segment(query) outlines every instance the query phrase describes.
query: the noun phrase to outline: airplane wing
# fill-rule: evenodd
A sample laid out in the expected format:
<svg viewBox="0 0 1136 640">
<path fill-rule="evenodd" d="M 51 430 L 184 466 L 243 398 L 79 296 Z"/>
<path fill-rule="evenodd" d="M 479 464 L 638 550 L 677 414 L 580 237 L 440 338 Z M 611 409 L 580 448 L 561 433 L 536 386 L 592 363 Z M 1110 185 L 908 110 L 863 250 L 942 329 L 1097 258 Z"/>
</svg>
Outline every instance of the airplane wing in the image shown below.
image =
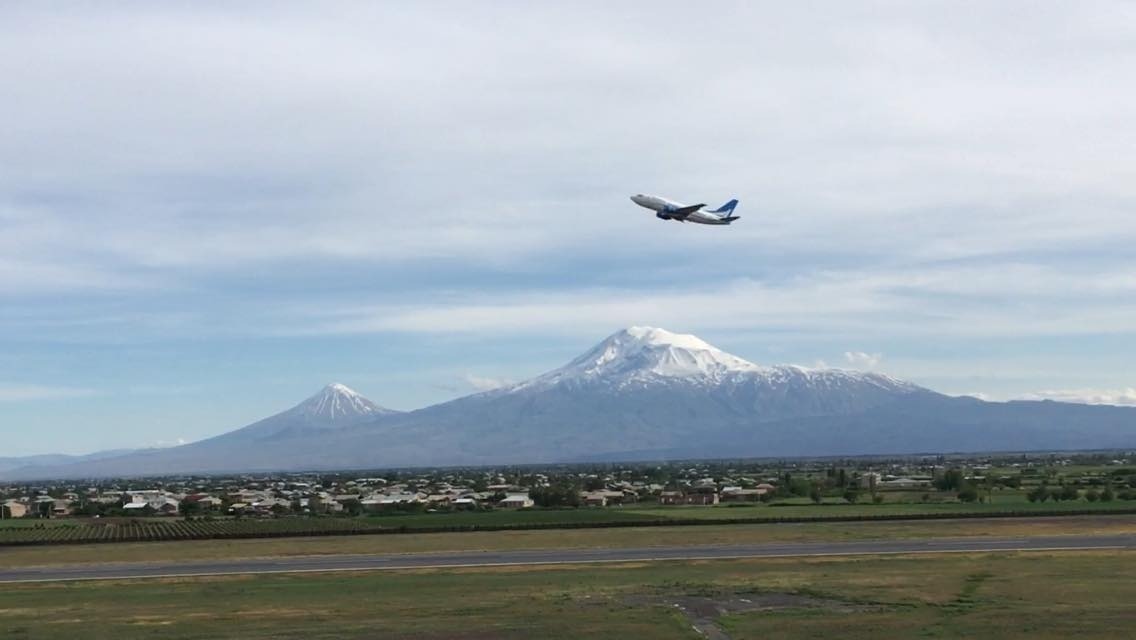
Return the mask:
<svg viewBox="0 0 1136 640">
<path fill-rule="evenodd" d="M 680 220 L 684 219 L 695 212 L 706 206 L 706 203 L 682 207 L 675 210 L 676 211 L 669 212 L 669 215 Z"/>
</svg>

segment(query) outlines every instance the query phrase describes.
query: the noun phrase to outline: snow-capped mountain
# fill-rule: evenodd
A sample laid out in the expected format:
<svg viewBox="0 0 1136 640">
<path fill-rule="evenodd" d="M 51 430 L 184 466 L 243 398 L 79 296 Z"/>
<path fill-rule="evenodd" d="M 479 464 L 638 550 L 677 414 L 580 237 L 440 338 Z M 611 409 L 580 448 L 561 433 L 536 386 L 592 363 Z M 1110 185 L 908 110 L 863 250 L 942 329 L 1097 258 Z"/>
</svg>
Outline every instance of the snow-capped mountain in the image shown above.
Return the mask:
<svg viewBox="0 0 1136 640">
<path fill-rule="evenodd" d="M 341 383 L 332 383 L 323 388 L 320 392 L 309 398 L 294 409 L 314 420 L 325 420 L 331 423 L 353 422 L 359 419 L 394 413 L 394 411 L 383 408 Z"/>
<path fill-rule="evenodd" d="M 661 328 L 633 326 L 610 336 L 595 347 L 561 368 L 504 389 L 505 393 L 530 392 L 558 387 L 603 388 L 619 391 L 657 386 L 737 387 L 747 385 L 763 385 L 771 388 L 814 390 L 821 392 L 856 391 L 859 386 L 866 393 L 907 393 L 921 390 L 918 386 L 880 374 L 834 369 L 812 369 L 789 365 L 764 367 L 723 351 L 693 335 L 673 333 Z"/>
<path fill-rule="evenodd" d="M 648 327 L 633 327 L 617 332 L 562 367 L 521 383 L 406 413 L 386 411 L 343 385 L 333 384 L 293 408 L 222 436 L 173 448 L 58 466 L 43 466 L 4 473 L 9 478 L 89 477 L 256 470 L 345 469 L 392 467 L 720 457 L 807 456 L 911 453 L 1128 448 L 1136 446 L 1136 408 L 1077 405 L 1046 401 L 997 403 L 942 395 L 916 385 L 876 373 L 788 366 L 761 366 L 721 350 L 696 337 Z"/>
<path fill-rule="evenodd" d="M 335 442 L 338 434 L 351 428 L 399 413 L 382 407 L 342 384 L 333 383 L 291 408 L 249 425 L 214 437 L 176 447 L 131 452 L 123 455 L 63 464 L 30 466 L 5 472 L 6 477 L 99 477 L 125 475 L 151 475 L 202 472 L 304 468 L 325 468 L 337 466 L 334 449 L 326 456 L 319 451 L 322 446 Z"/>
<path fill-rule="evenodd" d="M 877 373 L 787 366 L 762 366 L 725 352 L 696 337 L 648 327 L 633 327 L 617 332 L 566 365 L 525 382 L 386 419 L 364 438 L 382 434 L 384 466 L 649 459 L 702 457 L 802 456 L 918 452 L 1124 447 L 1136 445 L 1136 410 L 1051 403 L 990 403 L 942 395 L 910 383 Z"/>
<path fill-rule="evenodd" d="M 726 353 L 692 335 L 672 333 L 663 329 L 634 326 L 614 334 L 565 366 L 513 387 L 514 391 L 525 389 L 545 388 L 565 383 L 583 384 L 598 381 L 621 387 L 634 384 L 646 385 L 667 378 L 683 378 L 709 384 L 720 381 L 728 375 L 765 371 L 761 367 L 736 356 Z"/>
<path fill-rule="evenodd" d="M 341 429 L 399 412 L 381 407 L 345 385 L 338 383 L 333 383 L 326 386 L 317 393 L 292 408 L 237 430 L 223 434 L 201 443 L 217 441 L 230 443 L 236 440 L 261 441 L 272 438 L 276 439 L 308 435 Z"/>
</svg>

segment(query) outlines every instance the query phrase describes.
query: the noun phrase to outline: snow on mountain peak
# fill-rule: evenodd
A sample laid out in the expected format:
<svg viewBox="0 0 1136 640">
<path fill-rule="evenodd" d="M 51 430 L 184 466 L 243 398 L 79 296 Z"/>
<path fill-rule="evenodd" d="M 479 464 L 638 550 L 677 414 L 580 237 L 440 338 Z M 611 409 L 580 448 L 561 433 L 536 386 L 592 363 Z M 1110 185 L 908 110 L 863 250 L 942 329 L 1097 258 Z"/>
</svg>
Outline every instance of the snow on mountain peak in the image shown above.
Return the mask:
<svg viewBox="0 0 1136 640">
<path fill-rule="evenodd" d="M 567 365 L 514 388 L 524 388 L 532 385 L 545 386 L 569 380 L 609 380 L 619 384 L 656 378 L 690 378 L 717 380 L 730 373 L 763 371 L 762 367 L 722 351 L 693 335 L 672 333 L 661 328 L 634 326 L 615 333 L 586 353 Z"/>
<path fill-rule="evenodd" d="M 333 383 L 326 386 L 319 392 L 301 404 L 298 408 L 308 416 L 329 419 L 333 421 L 345 419 L 352 419 L 372 415 L 381 415 L 389 412 L 361 395 L 352 389 L 340 383 Z"/>
<path fill-rule="evenodd" d="M 618 339 L 636 342 L 643 345 L 662 346 L 673 346 L 693 350 L 712 350 L 717 351 L 717 349 L 696 336 L 689 334 L 678 334 L 659 328 L 644 326 L 632 326 L 609 337 L 608 340 Z"/>
</svg>

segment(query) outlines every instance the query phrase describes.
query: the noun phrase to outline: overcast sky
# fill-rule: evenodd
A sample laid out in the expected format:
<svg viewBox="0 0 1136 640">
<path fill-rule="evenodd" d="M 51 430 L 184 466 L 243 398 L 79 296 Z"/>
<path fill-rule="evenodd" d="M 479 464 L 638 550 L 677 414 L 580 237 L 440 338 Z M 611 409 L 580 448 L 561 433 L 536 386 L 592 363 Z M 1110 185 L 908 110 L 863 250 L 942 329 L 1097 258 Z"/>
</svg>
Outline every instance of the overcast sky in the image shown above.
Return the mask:
<svg viewBox="0 0 1136 640">
<path fill-rule="evenodd" d="M 1103 2 L 687 3 L 332 3 L 136 3 L 5 3 L 0 15 L 0 456 L 170 444 L 227 431 L 295 404 L 331 380 L 344 382 L 386 407 L 412 409 L 557 367 L 621 327 L 642 323 L 693 334 L 754 362 L 875 369 L 948 393 L 1136 403 L 1136 4 Z M 637 191 L 716 205 L 736 196 L 741 220 L 728 228 L 663 223 L 627 199 Z"/>
</svg>

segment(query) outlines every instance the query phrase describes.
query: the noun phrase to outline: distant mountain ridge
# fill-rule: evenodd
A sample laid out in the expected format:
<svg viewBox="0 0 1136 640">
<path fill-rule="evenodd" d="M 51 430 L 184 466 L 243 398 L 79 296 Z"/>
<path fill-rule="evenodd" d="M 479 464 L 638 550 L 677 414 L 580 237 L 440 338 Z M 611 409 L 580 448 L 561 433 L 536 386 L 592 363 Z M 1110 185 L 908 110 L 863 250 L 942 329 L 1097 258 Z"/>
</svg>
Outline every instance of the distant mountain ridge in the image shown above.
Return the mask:
<svg viewBox="0 0 1136 640">
<path fill-rule="evenodd" d="M 737 457 L 1136 447 L 1136 408 L 1076 405 L 1045 401 L 998 403 L 944 395 L 879 373 L 783 366 L 764 367 L 723 351 L 695 337 L 650 327 L 632 327 L 615 333 L 564 366 L 527 381 L 405 413 L 386 410 L 341 384 L 332 384 L 295 407 L 238 430 L 180 447 L 63 464 L 48 464 L 0 473 L 0 477 L 92 477 L 183 473 L 494 464 L 707 457 Z"/>
</svg>

